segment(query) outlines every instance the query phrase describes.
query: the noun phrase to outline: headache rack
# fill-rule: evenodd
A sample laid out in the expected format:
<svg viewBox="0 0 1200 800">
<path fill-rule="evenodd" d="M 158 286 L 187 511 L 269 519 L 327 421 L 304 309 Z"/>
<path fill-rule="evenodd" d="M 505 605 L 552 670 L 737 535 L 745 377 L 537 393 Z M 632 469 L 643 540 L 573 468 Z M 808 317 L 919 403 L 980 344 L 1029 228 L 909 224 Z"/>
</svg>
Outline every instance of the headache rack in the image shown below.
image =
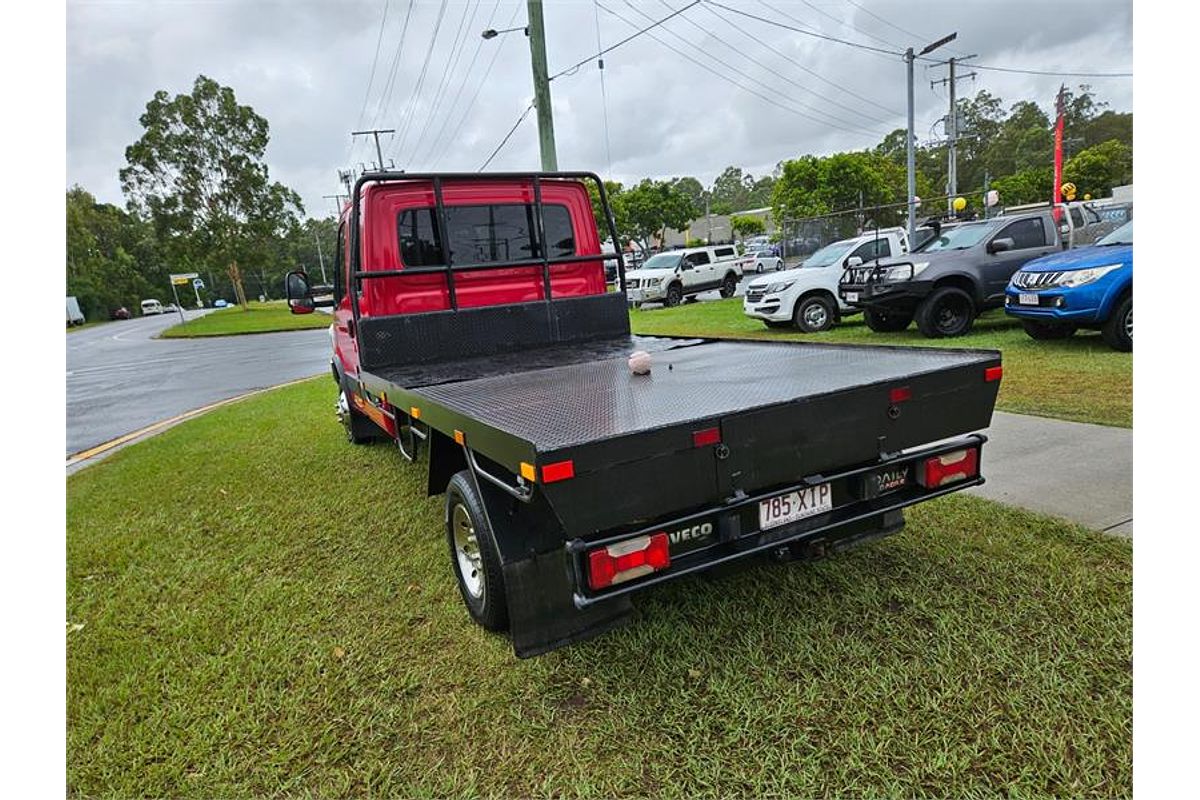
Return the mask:
<svg viewBox="0 0 1200 800">
<path fill-rule="evenodd" d="M 354 298 L 361 289 L 361 280 L 427 274 L 442 274 L 446 276 L 448 297 L 451 311 L 458 311 L 455 283 L 455 272 L 480 271 L 528 266 L 542 266 L 544 302 L 553 303 L 550 269 L 551 265 L 611 260 L 607 253 L 550 257 L 545 237 L 544 210 L 542 191 L 543 181 L 593 181 L 597 188 L 618 266 L 619 290 L 624 293 L 626 284 L 624 260 L 619 248 L 615 221 L 603 180 L 593 172 L 414 173 L 390 171 L 366 172 L 355 181 L 351 197 L 351 277 L 350 296 Z M 525 181 L 532 183 L 535 233 L 540 258 L 459 264 L 454 264 L 447 233 L 443 187 L 446 182 L 478 182 L 482 180 Z M 363 270 L 360 235 L 361 192 L 366 183 L 427 182 L 432 184 L 435 203 L 434 222 L 438 238 L 442 245 L 444 264 L 381 270 Z M 350 303 L 355 322 L 359 323 L 360 311 L 357 303 Z"/>
</svg>

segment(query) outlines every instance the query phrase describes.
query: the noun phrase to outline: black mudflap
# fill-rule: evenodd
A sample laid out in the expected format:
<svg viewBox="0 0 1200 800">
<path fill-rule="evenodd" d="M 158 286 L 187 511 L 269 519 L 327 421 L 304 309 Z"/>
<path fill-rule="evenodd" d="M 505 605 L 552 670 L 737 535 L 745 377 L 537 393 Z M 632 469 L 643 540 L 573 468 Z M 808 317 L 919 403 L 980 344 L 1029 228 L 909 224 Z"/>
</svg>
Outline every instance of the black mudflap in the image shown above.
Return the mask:
<svg viewBox="0 0 1200 800">
<path fill-rule="evenodd" d="M 503 568 L 509 604 L 510 628 L 515 654 L 521 658 L 531 657 L 608 631 L 624 623 L 632 612 L 632 604 L 627 596 L 581 610 L 576 608 L 573 601 L 573 590 L 569 580 L 565 549 L 505 564 Z"/>
</svg>

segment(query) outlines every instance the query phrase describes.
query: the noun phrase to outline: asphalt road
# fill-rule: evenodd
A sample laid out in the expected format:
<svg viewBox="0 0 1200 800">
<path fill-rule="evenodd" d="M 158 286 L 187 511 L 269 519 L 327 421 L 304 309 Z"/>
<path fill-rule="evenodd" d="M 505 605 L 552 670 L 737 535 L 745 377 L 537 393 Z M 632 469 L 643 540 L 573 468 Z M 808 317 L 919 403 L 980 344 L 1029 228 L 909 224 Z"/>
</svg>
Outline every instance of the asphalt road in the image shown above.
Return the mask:
<svg viewBox="0 0 1200 800">
<path fill-rule="evenodd" d="M 179 321 L 177 313 L 115 322 L 66 334 L 66 391 L 67 407 L 66 448 L 68 456 L 171 417 L 252 390 L 327 372 L 331 345 L 325 329 L 198 339 L 155 340 L 154 336 Z M 204 312 L 187 312 L 189 318 Z"/>
</svg>

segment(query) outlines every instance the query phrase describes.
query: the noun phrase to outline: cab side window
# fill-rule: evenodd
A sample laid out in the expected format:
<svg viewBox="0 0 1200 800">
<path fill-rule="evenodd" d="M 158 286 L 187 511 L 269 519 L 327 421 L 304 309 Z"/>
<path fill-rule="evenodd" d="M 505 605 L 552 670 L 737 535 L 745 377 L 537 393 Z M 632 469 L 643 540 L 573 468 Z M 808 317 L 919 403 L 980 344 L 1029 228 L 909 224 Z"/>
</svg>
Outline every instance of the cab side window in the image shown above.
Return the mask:
<svg viewBox="0 0 1200 800">
<path fill-rule="evenodd" d="M 890 242 L 886 239 L 879 239 L 866 242 L 854 250 L 850 255 L 851 257 L 856 256 L 860 258 L 865 262 L 880 258 L 889 257 L 891 254 Z"/>
<path fill-rule="evenodd" d="M 340 265 L 340 269 L 334 269 L 334 293 L 335 301 L 339 301 L 345 293 L 347 284 L 346 277 L 348 273 L 347 266 L 346 249 L 344 245 L 346 225 L 344 221 L 338 225 L 335 247 L 335 257 L 334 264 Z"/>
<path fill-rule="evenodd" d="M 1011 238 L 1013 242 L 1013 249 L 1023 249 L 1047 246 L 1044 223 L 1040 217 L 1036 217 L 1012 223 L 1001 230 L 995 239 Z"/>
<path fill-rule="evenodd" d="M 719 248 L 715 250 L 715 254 L 718 260 L 728 260 L 736 257 L 735 252 L 733 248 Z"/>
<path fill-rule="evenodd" d="M 686 256 L 687 262 L 694 266 L 700 266 L 710 264 L 710 259 L 708 253 L 704 251 L 693 253 Z"/>
</svg>

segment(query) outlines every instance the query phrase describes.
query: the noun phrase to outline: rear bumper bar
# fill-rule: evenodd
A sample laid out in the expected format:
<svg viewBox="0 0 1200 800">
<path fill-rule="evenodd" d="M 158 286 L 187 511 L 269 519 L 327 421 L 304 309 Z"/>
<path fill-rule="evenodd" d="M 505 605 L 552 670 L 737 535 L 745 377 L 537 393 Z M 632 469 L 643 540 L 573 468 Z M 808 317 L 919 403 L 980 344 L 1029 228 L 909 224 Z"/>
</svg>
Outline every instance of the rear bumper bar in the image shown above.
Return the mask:
<svg viewBox="0 0 1200 800">
<path fill-rule="evenodd" d="M 574 588 L 573 601 L 576 608 L 583 609 L 669 581 L 804 540 L 816 539 L 850 526 L 921 502 L 983 484 L 985 480 L 979 470 L 975 477 L 934 489 L 926 489 L 915 482 L 916 464 L 928 458 L 966 448 L 976 448 L 981 456 L 987 437 L 981 434 L 972 434 L 935 445 L 891 455 L 876 462 L 831 474 L 810 475 L 798 483 L 747 496 L 733 498 L 727 503 L 615 536 L 594 540 L 573 539 L 566 546 Z M 586 553 L 591 550 L 640 536 L 689 527 L 708 522 L 712 524 L 715 541 L 710 545 L 672 557 L 671 564 L 666 570 L 594 593 L 588 590 L 585 565 Z M 762 500 L 825 483 L 840 487 L 834 494 L 852 495 L 848 502 L 836 503 L 831 511 L 766 531 L 746 522 L 756 516 L 757 504 Z M 910 480 L 902 487 L 874 497 L 864 497 L 859 488 L 873 472 L 909 469 Z"/>
</svg>

